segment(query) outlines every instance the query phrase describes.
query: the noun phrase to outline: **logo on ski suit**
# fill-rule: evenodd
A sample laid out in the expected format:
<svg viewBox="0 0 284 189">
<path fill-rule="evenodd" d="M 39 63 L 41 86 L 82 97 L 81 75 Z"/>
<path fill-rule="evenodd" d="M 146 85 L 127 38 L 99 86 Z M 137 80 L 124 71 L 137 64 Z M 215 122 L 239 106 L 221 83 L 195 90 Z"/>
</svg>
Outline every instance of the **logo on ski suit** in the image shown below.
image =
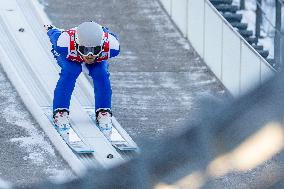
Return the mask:
<svg viewBox="0 0 284 189">
<path fill-rule="evenodd" d="M 82 56 L 77 52 L 76 42 L 75 41 L 75 36 L 76 30 L 71 30 L 73 29 L 65 31 L 68 33 L 68 34 L 70 38 L 70 46 L 69 44 L 67 59 L 72 61 L 76 61 L 81 63 L 85 61 L 83 60 Z M 109 46 L 108 33 L 106 32 L 104 32 L 104 48 L 102 53 L 96 58 L 95 62 L 100 62 L 108 59 L 109 57 Z"/>
</svg>

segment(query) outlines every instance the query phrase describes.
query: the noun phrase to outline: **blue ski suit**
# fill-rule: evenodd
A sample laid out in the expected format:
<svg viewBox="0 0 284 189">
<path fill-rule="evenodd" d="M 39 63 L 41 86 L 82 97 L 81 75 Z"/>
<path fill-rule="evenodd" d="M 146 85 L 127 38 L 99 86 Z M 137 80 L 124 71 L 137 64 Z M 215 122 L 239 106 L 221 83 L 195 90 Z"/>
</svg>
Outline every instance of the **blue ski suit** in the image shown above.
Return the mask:
<svg viewBox="0 0 284 189">
<path fill-rule="evenodd" d="M 89 74 L 93 81 L 95 98 L 95 110 L 102 108 L 107 108 L 111 109 L 111 105 L 112 91 L 110 81 L 108 69 L 108 62 L 104 60 L 90 64 L 86 64 L 82 61 L 78 61 L 70 60 L 69 56 L 70 52 L 70 37 L 66 31 L 56 28 L 48 30 L 47 35 L 49 36 L 52 47 L 51 51 L 56 59 L 58 64 L 61 68 L 60 77 L 55 88 L 54 92 L 53 107 L 53 111 L 60 109 L 65 109 L 69 110 L 71 97 L 73 91 L 75 86 L 76 80 L 82 71 L 82 66 L 86 66 L 88 70 Z M 108 54 L 108 58 L 114 57 L 118 55 L 120 51 L 120 47 L 117 36 L 109 31 L 108 29 L 103 27 L 104 32 L 108 32 L 109 50 Z M 80 56 L 77 52 L 75 52 L 76 56 Z"/>
</svg>

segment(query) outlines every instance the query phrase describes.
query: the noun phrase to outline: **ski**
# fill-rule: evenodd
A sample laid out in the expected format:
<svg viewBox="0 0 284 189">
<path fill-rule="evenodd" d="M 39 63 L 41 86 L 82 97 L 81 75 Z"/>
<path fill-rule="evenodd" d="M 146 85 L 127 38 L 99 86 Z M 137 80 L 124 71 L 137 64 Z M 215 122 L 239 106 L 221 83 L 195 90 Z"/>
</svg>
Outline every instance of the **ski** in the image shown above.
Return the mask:
<svg viewBox="0 0 284 189">
<path fill-rule="evenodd" d="M 49 120 L 55 128 L 56 130 L 65 142 L 70 148 L 73 151 L 78 154 L 89 154 L 94 152 L 94 151 L 91 147 L 86 144 L 82 140 L 74 130 L 72 127 L 72 123 L 71 126 L 69 129 L 60 129 L 54 125 L 52 115 L 52 111 L 49 106 L 48 108 L 43 108 L 46 116 L 47 116 Z"/>
<path fill-rule="evenodd" d="M 110 143 L 117 149 L 123 151 L 134 151 L 138 150 L 138 148 L 134 141 L 131 138 L 127 133 L 120 125 L 116 120 L 115 118 L 112 118 L 112 122 L 113 124 L 111 138 Z M 94 109 L 90 107 L 85 107 L 85 111 L 86 111 L 93 122 L 97 128 L 96 114 Z"/>
<path fill-rule="evenodd" d="M 71 128 L 67 130 L 63 130 L 59 129 L 55 126 L 55 127 L 57 131 L 69 147 L 75 152 L 79 154 L 92 153 L 95 151 L 92 149 L 81 140 L 81 139 L 72 128 L 72 125 Z"/>
<path fill-rule="evenodd" d="M 81 154 L 86 153 L 84 154 L 92 153 L 95 151 L 85 143 L 84 142 L 72 127 L 72 122 L 71 124 L 71 128 L 67 130 L 61 129 L 61 130 L 57 128 L 56 127 L 53 122 L 52 113 L 51 107 L 43 107 L 43 111 L 55 128 L 65 142 L 72 150 L 78 154 Z M 113 126 L 112 131 L 111 140 L 109 140 L 112 146 L 121 151 L 137 151 L 139 150 L 136 144 L 127 133 L 120 125 L 113 116 L 112 120 Z M 91 119 L 94 124 L 95 127 L 97 127 L 96 114 L 94 108 L 90 107 L 85 107 L 84 109 Z"/>
</svg>

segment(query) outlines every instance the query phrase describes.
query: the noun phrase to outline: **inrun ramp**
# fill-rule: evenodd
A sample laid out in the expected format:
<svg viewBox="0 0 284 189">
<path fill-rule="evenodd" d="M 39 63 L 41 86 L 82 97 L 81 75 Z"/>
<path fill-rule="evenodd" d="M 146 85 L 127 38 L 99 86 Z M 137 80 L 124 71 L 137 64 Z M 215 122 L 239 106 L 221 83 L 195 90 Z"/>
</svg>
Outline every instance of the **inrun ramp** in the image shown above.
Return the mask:
<svg viewBox="0 0 284 189">
<path fill-rule="evenodd" d="M 83 140 L 87 144 L 96 151 L 88 155 L 76 155 L 70 150 L 54 128 L 47 115 L 51 114 L 50 110 L 52 102 L 54 88 L 58 79 L 59 70 L 55 61 L 50 52 L 50 47 L 49 40 L 43 28 L 43 24 L 45 19 L 38 8 L 37 2 L 33 1 L 19 1 L 13 0 L 9 1 L 1 2 L 0 27 L 0 33 L 1 37 L 0 44 L 1 62 L 5 71 L 17 90 L 30 112 L 40 125 L 63 157 L 69 164 L 76 174 L 82 174 L 87 166 L 108 168 L 124 161 L 123 154 L 118 152 L 108 141 L 94 124 L 87 111 L 93 106 L 93 91 L 90 82 L 86 79 L 85 75 L 81 74 L 72 99 L 70 111 L 72 112 L 71 120 L 73 127 Z M 120 126 L 115 118 L 114 119 L 115 125 Z M 129 138 L 135 147 L 136 144 Z"/>
</svg>

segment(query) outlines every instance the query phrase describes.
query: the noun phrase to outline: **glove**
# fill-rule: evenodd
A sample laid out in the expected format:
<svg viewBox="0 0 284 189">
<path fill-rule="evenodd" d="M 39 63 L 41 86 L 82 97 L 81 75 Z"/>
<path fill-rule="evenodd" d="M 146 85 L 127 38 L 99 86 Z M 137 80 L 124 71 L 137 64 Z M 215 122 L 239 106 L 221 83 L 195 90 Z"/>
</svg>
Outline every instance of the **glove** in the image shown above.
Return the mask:
<svg viewBox="0 0 284 189">
<path fill-rule="evenodd" d="M 44 28 L 45 28 L 47 32 L 51 29 L 56 28 L 54 26 L 50 24 L 46 24 L 45 26 L 44 24 Z"/>
</svg>

